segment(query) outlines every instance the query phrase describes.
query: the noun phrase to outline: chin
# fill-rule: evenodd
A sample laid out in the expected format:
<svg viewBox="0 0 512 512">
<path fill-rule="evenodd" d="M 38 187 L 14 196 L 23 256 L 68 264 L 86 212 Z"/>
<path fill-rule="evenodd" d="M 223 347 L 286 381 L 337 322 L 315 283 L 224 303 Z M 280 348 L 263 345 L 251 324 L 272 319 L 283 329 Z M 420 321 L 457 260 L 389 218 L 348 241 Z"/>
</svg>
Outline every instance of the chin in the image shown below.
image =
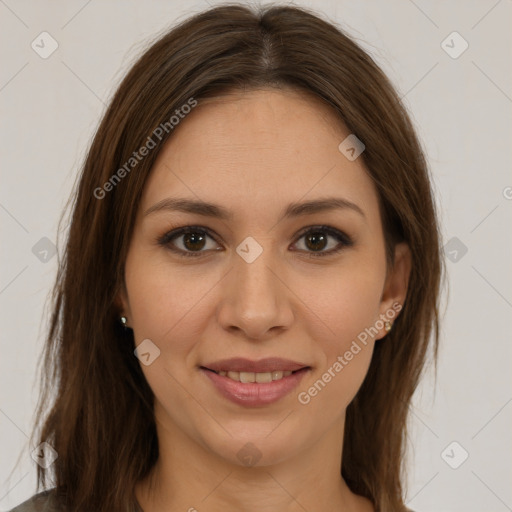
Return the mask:
<svg viewBox="0 0 512 512">
<path fill-rule="evenodd" d="M 262 467 L 275 465 L 293 457 L 300 452 L 301 446 L 307 441 L 302 438 L 305 430 L 301 430 L 302 435 L 284 430 L 278 433 L 267 428 L 267 422 L 264 429 L 253 424 L 255 428 L 245 428 L 243 432 L 237 434 L 228 429 L 232 437 L 221 429 L 223 434 L 222 439 L 205 438 L 203 442 L 208 446 L 209 450 L 229 463 L 247 467 Z M 275 425 L 280 425 L 278 420 Z M 267 430 L 271 431 L 269 435 Z"/>
</svg>

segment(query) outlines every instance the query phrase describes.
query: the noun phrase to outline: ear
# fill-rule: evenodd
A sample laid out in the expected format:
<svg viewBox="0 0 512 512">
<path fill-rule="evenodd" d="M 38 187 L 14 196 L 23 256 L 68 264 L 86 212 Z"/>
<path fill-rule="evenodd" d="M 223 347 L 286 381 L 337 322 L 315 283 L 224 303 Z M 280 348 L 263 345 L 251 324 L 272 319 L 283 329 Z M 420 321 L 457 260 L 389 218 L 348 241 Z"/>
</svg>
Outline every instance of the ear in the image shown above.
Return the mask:
<svg viewBox="0 0 512 512">
<path fill-rule="evenodd" d="M 127 290 L 123 281 L 119 290 L 114 299 L 114 304 L 119 312 L 119 316 L 124 316 L 130 319 L 131 317 L 130 308 L 128 299 L 127 294 Z M 128 322 L 125 326 L 129 327 Z"/>
<path fill-rule="evenodd" d="M 412 262 L 411 252 L 407 243 L 404 242 L 396 244 L 394 254 L 394 261 L 392 267 L 388 271 L 381 299 L 380 310 L 380 317 L 383 321 L 392 323 L 397 317 L 404 304 L 406 298 Z M 384 327 L 376 338 L 381 340 L 388 332 Z"/>
</svg>

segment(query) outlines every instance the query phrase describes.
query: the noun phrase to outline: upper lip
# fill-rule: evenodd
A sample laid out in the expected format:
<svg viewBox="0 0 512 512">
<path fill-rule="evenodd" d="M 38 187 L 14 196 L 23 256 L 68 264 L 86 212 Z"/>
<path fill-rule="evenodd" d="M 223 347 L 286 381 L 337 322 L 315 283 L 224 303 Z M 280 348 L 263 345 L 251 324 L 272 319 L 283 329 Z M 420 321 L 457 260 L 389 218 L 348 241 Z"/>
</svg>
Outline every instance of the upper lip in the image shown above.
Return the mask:
<svg viewBox="0 0 512 512">
<path fill-rule="evenodd" d="M 261 373 L 277 371 L 296 371 L 309 366 L 299 362 L 276 357 L 262 359 L 257 361 L 253 361 L 245 358 L 238 357 L 236 358 L 225 359 L 203 365 L 203 367 L 217 372 L 224 371 L 248 372 Z"/>
</svg>

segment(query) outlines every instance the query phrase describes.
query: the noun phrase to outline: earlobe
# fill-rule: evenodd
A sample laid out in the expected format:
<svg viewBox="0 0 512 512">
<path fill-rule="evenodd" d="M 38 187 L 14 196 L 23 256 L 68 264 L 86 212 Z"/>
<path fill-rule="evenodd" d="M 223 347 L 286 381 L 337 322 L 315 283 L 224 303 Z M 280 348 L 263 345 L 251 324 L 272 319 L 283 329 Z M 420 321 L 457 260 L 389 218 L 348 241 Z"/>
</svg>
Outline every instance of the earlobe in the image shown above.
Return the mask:
<svg viewBox="0 0 512 512">
<path fill-rule="evenodd" d="M 114 299 L 114 303 L 118 312 L 119 320 L 126 330 L 132 327 L 128 323 L 128 318 L 130 314 L 129 308 L 125 296 L 124 292 L 119 292 Z"/>
</svg>

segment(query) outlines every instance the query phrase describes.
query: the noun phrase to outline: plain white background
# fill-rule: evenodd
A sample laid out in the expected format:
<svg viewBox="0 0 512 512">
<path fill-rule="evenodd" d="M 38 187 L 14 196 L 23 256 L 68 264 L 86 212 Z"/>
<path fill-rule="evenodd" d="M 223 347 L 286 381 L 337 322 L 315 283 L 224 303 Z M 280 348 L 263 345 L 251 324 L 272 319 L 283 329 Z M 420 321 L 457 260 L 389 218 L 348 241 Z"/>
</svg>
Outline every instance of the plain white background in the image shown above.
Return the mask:
<svg viewBox="0 0 512 512">
<path fill-rule="evenodd" d="M 450 294 L 446 297 L 437 384 L 429 370 L 415 398 L 411 412 L 410 451 L 408 461 L 408 506 L 417 511 L 498 512 L 512 510 L 511 422 L 512 418 L 511 311 L 512 307 L 511 232 L 512 185 L 510 143 L 512 134 L 511 39 L 512 1 L 508 0 L 450 1 L 393 0 L 331 1 L 297 1 L 296 4 L 315 8 L 355 37 L 383 68 L 405 99 L 428 155 L 441 216 Z M 28 442 L 38 390 L 36 367 L 47 323 L 44 305 L 55 276 L 57 257 L 40 251 L 57 242 L 57 222 L 70 192 L 95 128 L 117 83 L 151 38 L 190 15 L 219 1 L 56 1 L 48 2 L 0 0 L 1 53 L 0 90 L 1 123 L 0 146 L 2 156 L 0 206 L 2 238 L 0 286 L 1 319 L 0 414 L 0 510 L 7 510 L 34 494 L 36 468 Z M 30 45 L 45 30 L 59 43 L 54 53 L 44 60 Z M 20 465 L 12 471 L 20 455 Z"/>
</svg>

